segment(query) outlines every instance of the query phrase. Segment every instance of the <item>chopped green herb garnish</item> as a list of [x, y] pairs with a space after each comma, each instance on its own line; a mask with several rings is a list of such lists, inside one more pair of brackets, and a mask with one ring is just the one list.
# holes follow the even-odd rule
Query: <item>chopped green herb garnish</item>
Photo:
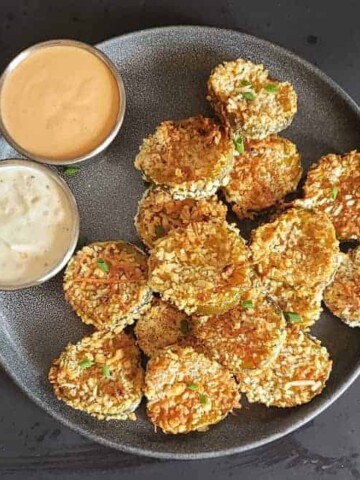
[[184, 319], [182, 319], [180, 325], [180, 329], [183, 334], [183, 335], [187, 335], [189, 333], [190, 329], [189, 323], [188, 320]]
[[277, 93], [278, 89], [278, 87], [274, 84], [269, 84], [265, 86], [265, 90], [268, 92], [273, 93]]
[[103, 369], [102, 370], [103, 377], [107, 379], [111, 378], [111, 373], [110, 369], [108, 365], [104, 365]]
[[255, 98], [255, 94], [252, 92], [242, 92], [242, 96], [247, 100], [254, 100]]
[[198, 385], [194, 383], [188, 383], [187, 386], [187, 388], [193, 391], [196, 391], [198, 389]]
[[245, 150], [244, 142], [242, 137], [241, 135], [237, 135], [236, 137], [235, 135], [234, 142], [235, 148], [239, 154], [243, 154]]
[[242, 86], [252, 86], [252, 83], [246, 80], [242, 80], [241, 83]]
[[84, 360], [78, 363], [79, 367], [80, 367], [84, 369], [90, 368], [90, 367], [94, 365], [94, 362], [90, 360]]
[[208, 396], [204, 394], [200, 394], [200, 401], [202, 405], [206, 405], [209, 401], [209, 400]]
[[96, 262], [100, 269], [105, 272], [109, 272], [109, 265], [105, 260], [101, 259], [100, 259]]
[[164, 236], [165, 232], [165, 231], [162, 225], [157, 225], [155, 228], [155, 233], [157, 238]]
[[64, 173], [66, 176], [71, 177], [76, 176], [80, 171], [80, 167], [74, 166], [70, 166], [65, 168]]
[[337, 198], [339, 191], [340, 190], [336, 187], [333, 187], [330, 192], [330, 197], [333, 201], [334, 200]]
[[247, 300], [242, 303], [243, 307], [248, 308], [253, 308], [254, 306], [252, 301], [251, 300]]
[[301, 315], [295, 312], [293, 312], [283, 311], [284, 315], [287, 320], [293, 323], [300, 323], [303, 321]]
[[88, 240], [86, 236], [80, 235], [78, 239], [76, 250], [81, 249], [88, 243]]

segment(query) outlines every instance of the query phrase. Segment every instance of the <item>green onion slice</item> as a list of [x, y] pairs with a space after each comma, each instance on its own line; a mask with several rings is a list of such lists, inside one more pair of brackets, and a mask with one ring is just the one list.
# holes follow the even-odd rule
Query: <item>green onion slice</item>
[[105, 260], [101, 259], [98, 259], [96, 263], [101, 270], [105, 272], [109, 272], [110, 268], [109, 269], [109, 265]]
[[255, 94], [252, 92], [242, 92], [242, 96], [247, 100], [254, 100], [255, 98]]
[[278, 87], [274, 84], [269, 84], [265, 86], [265, 90], [268, 92], [273, 93], [277, 93], [278, 89]]
[[94, 362], [90, 360], [84, 360], [78, 363], [79, 367], [83, 368], [81, 369], [85, 369], [89, 368], [94, 365]]
[[330, 197], [333, 201], [334, 200], [337, 198], [339, 191], [340, 190], [336, 187], [333, 187], [330, 192]]
[[244, 142], [242, 136], [238, 134], [238, 135], [235, 136], [234, 140], [234, 144], [235, 148], [239, 154], [243, 154], [245, 150]]
[[243, 307], [248, 308], [253, 308], [254, 306], [252, 301], [251, 300], [247, 300], [242, 303]]
[[68, 176], [69, 177], [73, 177], [79, 174], [80, 170], [80, 167], [76, 166], [68, 166], [70, 167], [66, 167], [64, 171], [64, 175]]
[[194, 383], [188, 383], [187, 386], [187, 388], [193, 391], [196, 391], [198, 389], [198, 385]]
[[287, 320], [293, 323], [300, 323], [302, 322], [302, 318], [301, 315], [295, 312], [283, 311], [284, 315]]

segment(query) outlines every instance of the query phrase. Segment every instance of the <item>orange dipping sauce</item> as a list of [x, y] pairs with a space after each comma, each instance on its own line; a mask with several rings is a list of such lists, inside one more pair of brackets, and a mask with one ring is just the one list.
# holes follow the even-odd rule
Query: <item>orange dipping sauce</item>
[[5, 79], [1, 92], [0, 105], [3, 124], [8, 134], [18, 145], [31, 154], [59, 161], [70, 160], [88, 154], [102, 143], [115, 127], [121, 103], [119, 88], [115, 77], [107, 64], [94, 54], [80, 47], [63, 45], [43, 47], [34, 51], [13, 70]]

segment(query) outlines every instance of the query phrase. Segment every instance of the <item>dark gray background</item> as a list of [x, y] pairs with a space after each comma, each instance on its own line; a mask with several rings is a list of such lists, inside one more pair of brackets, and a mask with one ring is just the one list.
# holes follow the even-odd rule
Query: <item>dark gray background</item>
[[[359, 404], [360, 382], [356, 382], [345, 395], [323, 414], [298, 432], [270, 445], [245, 454], [219, 459], [196, 462], [173, 462], [142, 458], [110, 450], [82, 438], [59, 424], [31, 403], [0, 369], [0, 480], [13, 479], [88, 479], [167, 479], [170, 475], [177, 478], [222, 479], [238, 478], [255, 480], [332, 479], [360, 479], [360, 413]], [[20, 50], [41, 40], [59, 37], [75, 38], [92, 43], [130, 31], [156, 26], [175, 24], [205, 24], [237, 29], [271, 40], [288, 48], [316, 64], [340, 84], [356, 101], [360, 101], [360, 31], [359, 27], [360, 2], [356, 0], [344, 0], [340, 2], [332, 0], [250, 0], [234, 1], [212, 0], [180, 0], [176, 2], [136, 0], [59, 0], [0, 0], [0, 69]]]

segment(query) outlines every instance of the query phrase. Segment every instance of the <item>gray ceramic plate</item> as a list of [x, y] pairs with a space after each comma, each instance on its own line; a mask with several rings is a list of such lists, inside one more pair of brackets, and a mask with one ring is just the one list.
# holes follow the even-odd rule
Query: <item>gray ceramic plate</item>
[[[212, 67], [224, 60], [246, 57], [257, 63], [264, 63], [275, 77], [293, 82], [299, 96], [299, 111], [292, 126], [284, 134], [296, 142], [302, 154], [305, 170], [323, 154], [330, 152], [344, 152], [357, 147], [360, 142], [360, 110], [339, 87], [316, 68], [280, 47], [241, 33], [204, 27], [170, 27], [133, 33], [102, 43], [99, 47], [109, 55], [118, 67], [124, 79], [128, 103], [125, 121], [119, 136], [103, 157], [103, 161], [83, 168], [78, 176], [67, 180], [78, 201], [81, 218], [81, 232], [91, 240], [123, 239], [138, 243], [133, 225], [137, 204], [145, 188], [140, 175], [133, 167], [133, 160], [142, 139], [162, 120], [186, 117], [200, 112], [211, 115], [205, 99], [205, 81]], [[64, 302], [60, 275], [45, 285], [18, 293], [0, 293], [0, 360], [7, 372], [38, 405], [68, 426], [100, 443], [129, 452], [165, 458], [203, 458], [241, 452], [274, 440], [304, 424], [332, 403], [358, 375], [360, 367], [360, 329], [350, 329], [325, 311], [313, 331], [328, 348], [334, 361], [334, 369], [325, 392], [309, 404], [295, 409], [284, 410], [253, 405], [242, 409], [236, 416], [231, 416], [204, 434], [196, 433], [185, 436], [166, 436], [153, 430], [145, 415], [144, 406], [140, 409], [138, 422], [101, 422], [69, 408], [54, 398], [47, 379], [47, 372], [52, 359], [60, 353], [69, 341], [76, 341], [89, 331]], [[5, 142], [0, 140], [0, 158], [17, 156]], [[245, 235], [250, 225], [239, 225]]]

